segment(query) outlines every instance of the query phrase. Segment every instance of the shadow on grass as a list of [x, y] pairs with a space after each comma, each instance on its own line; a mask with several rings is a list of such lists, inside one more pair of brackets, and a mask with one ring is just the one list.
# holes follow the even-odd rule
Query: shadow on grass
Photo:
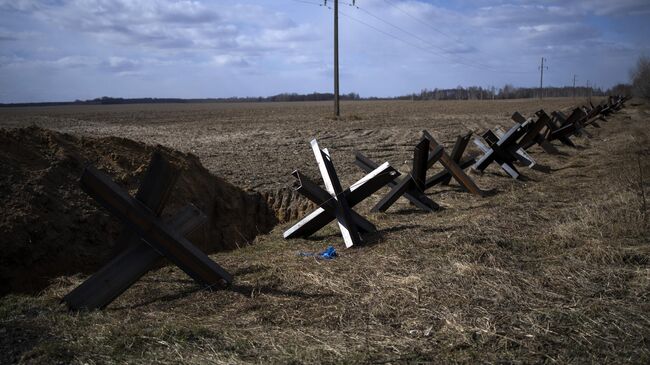
[[552, 172], [552, 168], [550, 166], [546, 165], [538, 164], [536, 164], [530, 169], [547, 174], [549, 174]]
[[413, 224], [404, 224], [402, 225], [398, 225], [387, 228], [382, 230], [381, 232], [384, 233], [389, 233], [398, 232], [410, 229], [420, 228], [422, 227], [421, 225]]
[[432, 211], [427, 211], [411, 206], [407, 208], [403, 208], [392, 210], [389, 212], [384, 212], [388, 214], [401, 215], [422, 214], [435, 214], [435, 213], [443, 211], [445, 209], [441, 206], [439, 206], [436, 210]]
[[[466, 193], [470, 194], [465, 188], [459, 185], [437, 185], [438, 189], [429, 192], [435, 195], [437, 194], [454, 192], [455, 193]], [[483, 195], [481, 196], [486, 197], [496, 195], [498, 192], [497, 188], [487, 189], [488, 190], [481, 189]]]
[[176, 300], [181, 299], [189, 295], [198, 291], [203, 290], [203, 287], [197, 286], [199, 285], [195, 285], [190, 288], [170, 294], [159, 296], [136, 303], [128, 305], [116, 306], [110, 306], [105, 310], [110, 311], [118, 311], [126, 309], [134, 309], [146, 306], [154, 303], [163, 302], [170, 302]]
[[284, 290], [267, 286], [262, 286], [240, 285], [235, 284], [228, 288], [230, 290], [234, 292], [250, 298], [255, 295], [264, 294], [275, 296], [287, 297], [291, 297], [303, 299], [310, 299], [331, 298], [333, 293], [307, 293], [295, 290]]
[[184, 298], [201, 290], [218, 291], [230, 291], [250, 298], [255, 295], [264, 294], [275, 296], [300, 298], [301, 299], [318, 299], [332, 296], [332, 293], [315, 293], [311, 294], [295, 290], [284, 290], [268, 286], [258, 286], [234, 284], [227, 287], [218, 287], [207, 289], [201, 286], [194, 286], [190, 288], [173, 293], [155, 297], [136, 303], [128, 305], [110, 307], [105, 310], [112, 311], [118, 311], [126, 309], [134, 309], [147, 306], [151, 304], [158, 303], [170, 302]]
[[[498, 195], [498, 193], [501, 191], [496, 188], [490, 188], [492, 189], [482, 190], [483, 194], [482, 198], [483, 197], [490, 197]], [[463, 191], [465, 191], [464, 188]]]
[[570, 169], [578, 169], [586, 167], [586, 165], [584, 164], [572, 164], [570, 165], [558, 168], [552, 168], [551, 171], [553, 172], [565, 170]]
[[458, 231], [466, 227], [462, 226], [450, 226], [448, 227], [427, 227], [420, 229], [423, 231], [427, 233], [443, 233], [447, 232]]
[[0, 364], [35, 363], [67, 364], [71, 363], [74, 357], [70, 350], [64, 345], [57, 341], [53, 336], [49, 335], [49, 329], [45, 326], [33, 323], [22, 321], [9, 321], [2, 324], [3, 334], [0, 338]]

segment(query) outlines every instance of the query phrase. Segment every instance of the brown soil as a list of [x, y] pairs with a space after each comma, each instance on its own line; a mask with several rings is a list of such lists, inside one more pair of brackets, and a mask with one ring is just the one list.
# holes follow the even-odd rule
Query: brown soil
[[53, 277], [81, 272], [90, 273], [107, 261], [116, 250], [116, 237], [122, 227], [78, 187], [78, 179], [85, 165], [91, 164], [108, 173], [122, 186], [134, 193], [142, 177], [154, 148], [160, 149], [181, 173], [163, 215], [169, 215], [186, 204], [193, 203], [209, 217], [209, 223], [192, 234], [190, 238], [197, 246], [209, 253], [232, 249], [250, 242], [260, 233], [266, 233], [280, 221], [293, 218], [302, 212], [293, 192], [287, 189], [263, 194], [244, 191], [209, 173], [194, 155], [182, 153], [163, 147], [154, 147], [122, 138], [113, 137], [101, 138], [77, 137], [34, 127], [0, 131], [0, 202], [4, 210], [0, 218], [0, 283], [0, 295], [9, 292], [35, 292], [46, 286]]
[[412, 157], [412, 146], [420, 137], [422, 129], [428, 129], [439, 142], [453, 142], [458, 134], [474, 131], [478, 133], [497, 124], [511, 125], [510, 117], [515, 110], [527, 116], [542, 108], [550, 111], [568, 108], [585, 101], [566, 98], [540, 100], [532, 99], [489, 101], [363, 101], [342, 103], [343, 117], [340, 121], [331, 118], [332, 106], [330, 102], [280, 103], [157, 104], [153, 105], [116, 105], [10, 108], [0, 108], [0, 127], [11, 128], [33, 125], [62, 132], [93, 137], [123, 137], [153, 145], [158, 144], [198, 156], [204, 166], [213, 173], [242, 188], [273, 192], [278, 189], [289, 188], [294, 180], [290, 174], [296, 168], [315, 178], [319, 176], [308, 142], [312, 138], [318, 138], [321, 145], [331, 151], [338, 172], [345, 185], [360, 177], [360, 171], [353, 163], [352, 151], [358, 150], [377, 158], [387, 160], [397, 168], [406, 168], [402, 163]]

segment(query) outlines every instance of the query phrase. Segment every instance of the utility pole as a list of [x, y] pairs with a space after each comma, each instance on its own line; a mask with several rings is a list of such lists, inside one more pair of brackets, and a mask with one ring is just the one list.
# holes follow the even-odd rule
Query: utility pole
[[573, 99], [577, 98], [576, 97], [576, 79], [577, 75], [574, 74], [573, 77]]
[[[339, 34], [338, 30], [339, 0], [334, 0], [334, 9], [333, 7], [334, 15], [334, 101], [335, 117], [337, 120], [340, 116], [340, 107], [339, 84]], [[356, 0], [352, 0], [351, 6], [356, 6]], [[324, 0], [324, 6], [328, 7], [327, 6], [327, 0]]]
[[339, 94], [339, 60], [338, 51], [339, 46], [338, 39], [338, 6], [339, 2], [338, 0], [334, 0], [334, 88], [335, 118], [339, 119], [340, 115]]
[[586, 83], [587, 89], [587, 91], [588, 95], [587, 95], [590, 102], [591, 102], [591, 93], [590, 80], [587, 80], [587, 85]]
[[[544, 98], [543, 97], [543, 77], [545, 65], [544, 67], [545, 58], [543, 56], [541, 59], [541, 65], [539, 68], [541, 72], [540, 79], [540, 99]], [[548, 68], [546, 65], [546, 69], [548, 69]]]

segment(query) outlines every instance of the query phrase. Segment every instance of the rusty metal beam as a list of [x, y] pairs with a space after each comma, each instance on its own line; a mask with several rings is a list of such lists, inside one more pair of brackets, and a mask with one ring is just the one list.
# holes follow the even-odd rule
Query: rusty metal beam
[[[446, 174], [442, 175], [435, 175], [426, 181], [425, 188], [429, 188], [438, 182], [445, 184], [453, 177], [465, 190], [473, 194], [481, 196], [485, 196], [486, 192], [480, 189], [475, 183], [462, 169], [470, 166], [476, 160], [472, 158], [464, 163], [467, 165], [463, 167], [459, 164], [468, 142], [471, 137], [471, 132], [463, 136], [458, 136], [457, 140], [452, 151], [451, 157], [443, 149], [439, 160], [445, 170]], [[423, 135], [429, 142], [432, 150], [442, 147], [433, 137], [428, 131], [424, 130]]]
[[93, 167], [87, 167], [84, 171], [80, 180], [81, 187], [98, 202], [146, 241], [195, 280], [204, 286], [211, 287], [218, 285], [226, 285], [232, 283], [232, 276], [193, 245], [182, 236], [163, 223], [147, 206], [124, 191], [105, 174]]

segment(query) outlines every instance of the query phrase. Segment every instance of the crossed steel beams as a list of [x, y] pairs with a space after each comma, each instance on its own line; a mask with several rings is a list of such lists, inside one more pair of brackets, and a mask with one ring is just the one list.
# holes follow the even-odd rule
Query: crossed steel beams
[[[588, 107], [585, 106], [574, 109], [570, 115], [568, 116], [559, 111], [552, 112], [550, 117], [543, 109], [535, 113], [538, 118], [533, 129], [539, 128], [536, 135], [531, 132], [521, 139], [520, 144], [524, 150], [530, 147], [533, 143], [538, 143], [547, 153], [558, 153], [559, 151], [548, 142], [558, 140], [564, 144], [571, 147], [576, 147], [569, 137], [574, 135], [591, 137], [591, 134], [584, 128], [589, 125], [599, 128], [598, 120], [607, 121], [603, 116], [609, 113], [608, 109], [612, 110], [616, 107], [620, 108], [625, 99], [620, 97], [616, 102], [612, 102], [610, 97], [607, 106], [600, 105]], [[522, 115], [516, 112], [512, 117], [515, 122], [520, 123], [529, 122]]]
[[[425, 195], [426, 171], [431, 166], [439, 159], [443, 150], [440, 146], [429, 154], [430, 146], [429, 142], [426, 138], [422, 138], [419, 143], [415, 146], [411, 172], [397, 182], [397, 176], [386, 184], [392, 189], [370, 210], [374, 212], [380, 211], [384, 212], [401, 196], [403, 196], [420, 209], [427, 211], [435, 211], [439, 209], [439, 206]], [[371, 171], [379, 165], [360, 152], [355, 151], [355, 163], [363, 170], [367, 172]]]
[[587, 114], [587, 120], [583, 123], [585, 126], [592, 125], [597, 128], [600, 128], [600, 125], [596, 122], [599, 120], [607, 122], [607, 120], [602, 113], [603, 108], [601, 104], [595, 107], [589, 107], [584, 105], [580, 108]]
[[[600, 112], [605, 116], [609, 115], [616, 111], [620, 110], [624, 105], [625, 102], [631, 98], [629, 97], [623, 97], [619, 96], [615, 97], [610, 95], [604, 105], [600, 104], [602, 108]], [[592, 106], [593, 108], [593, 103]]]
[[336, 219], [345, 243], [348, 248], [361, 242], [360, 232], [368, 233], [377, 230], [372, 224], [351, 209], [353, 207], [395, 178], [400, 174], [386, 162], [374, 169], [368, 174], [345, 190], [342, 189], [328, 150], [320, 148], [315, 138], [311, 143], [312, 149], [316, 158], [326, 189], [324, 190], [297, 170], [293, 174], [298, 183], [297, 190], [313, 202], [319, 207], [296, 224], [284, 232], [284, 238], [306, 237], [316, 232], [333, 220]]
[[482, 136], [488, 144], [487, 146], [478, 139], [474, 139], [474, 143], [485, 153], [475, 164], [472, 169], [482, 172], [493, 162], [497, 162], [507, 174], [516, 179], [520, 178], [520, 174], [513, 164], [517, 159], [529, 167], [535, 163], [524, 155], [518, 152], [522, 147], [516, 142], [528, 131], [522, 124], [517, 123], [499, 138], [491, 130], [487, 130]]
[[571, 125], [573, 126], [573, 134], [577, 136], [585, 136], [589, 138], [593, 137], [589, 132], [584, 129], [583, 123], [586, 121], [587, 115], [581, 108], [575, 108], [569, 116], [566, 116], [563, 112], [559, 111], [553, 111], [551, 115], [560, 127]]
[[560, 125], [542, 110], [536, 112], [537, 120], [531, 118], [527, 119], [517, 112], [511, 116], [515, 124], [508, 132], [503, 132], [500, 128], [496, 128], [494, 133], [490, 130], [486, 131], [482, 136], [488, 145], [475, 138], [474, 143], [484, 152], [484, 156], [474, 165], [474, 170], [483, 171], [491, 163], [496, 161], [507, 174], [516, 179], [521, 176], [513, 163], [517, 161], [531, 168], [536, 165], [535, 160], [525, 151], [536, 143], [548, 153], [555, 154], [560, 152], [548, 142], [557, 139], [570, 146], [575, 147], [569, 136], [574, 133], [579, 125], [579, 114], [564, 126]]
[[595, 121], [599, 119], [603, 119], [601, 114], [591, 116], [581, 108], [576, 108], [569, 117], [560, 112], [552, 112], [553, 118], [552, 118], [542, 110], [535, 113], [541, 118], [545, 118], [550, 131], [546, 138], [550, 141], [557, 139], [561, 141], [564, 144], [573, 147], [577, 146], [568, 138], [573, 135], [579, 136], [584, 135], [591, 138], [591, 135], [584, 127], [588, 125], [593, 125], [597, 127], [601, 127]]
[[[443, 149], [439, 162], [443, 165], [444, 169], [440, 172], [427, 179], [425, 185], [425, 190], [437, 184], [447, 185], [450, 181], [452, 177], [467, 191], [473, 194], [481, 196], [485, 196], [487, 192], [480, 189], [468, 175], [463, 170], [473, 165], [476, 161], [475, 157], [471, 156], [463, 160], [461, 160], [468, 143], [471, 137], [472, 132], [458, 136], [450, 155]], [[428, 131], [424, 130], [422, 135], [429, 141], [431, 150], [433, 151], [440, 146], [438, 143]]]
[[[549, 130], [547, 126], [546, 121], [542, 118], [537, 118], [537, 120], [533, 121], [531, 126], [525, 136], [520, 141], [521, 148], [527, 150], [535, 144], [539, 145], [544, 151], [550, 154], [559, 154], [560, 152], [557, 148], [550, 143], [546, 138]], [[518, 112], [515, 112], [511, 118], [514, 122], [522, 124], [528, 120]]]
[[[422, 138], [414, 150], [413, 164], [411, 172], [400, 180], [395, 179], [387, 184], [392, 188], [390, 192], [372, 208], [372, 211], [386, 211], [401, 195], [420, 209], [427, 211], [435, 211], [440, 207], [424, 194], [425, 190], [437, 184], [448, 184], [452, 177], [458, 181], [461, 186], [471, 193], [483, 196], [487, 193], [479, 188], [467, 174], [462, 170], [476, 161], [471, 157], [461, 162], [461, 159], [471, 135], [459, 136], [453, 149], [451, 156], [446, 153], [443, 146], [439, 145], [431, 135], [425, 130]], [[372, 171], [378, 164], [359, 152], [355, 152], [355, 163], [366, 172]], [[427, 179], [426, 172], [436, 162], [443, 164], [444, 170]]]
[[190, 205], [183, 209], [171, 219], [164, 222], [160, 219], [160, 215], [169, 197], [177, 177], [177, 173], [159, 152], [155, 152], [135, 198], [131, 196], [111, 180], [109, 176], [92, 167], [86, 167], [80, 179], [81, 188], [122, 222], [125, 226], [120, 236], [120, 240], [127, 248], [79, 286], [69, 293], [63, 299], [71, 309], [95, 309], [104, 308], [156, 265], [163, 255], [200, 284], [209, 287], [226, 285], [232, 283], [232, 276], [193, 245], [184, 237], [205, 222], [207, 218], [195, 207]]
[[[528, 167], [532, 168], [536, 165], [536, 161], [529, 155], [523, 147], [522, 144], [523, 139], [528, 135], [527, 131], [522, 138], [517, 142], [518, 147], [519, 147], [516, 151], [516, 157], [519, 161], [519, 162]], [[494, 135], [498, 138], [504, 137], [505, 133], [501, 128], [497, 126], [494, 130]], [[526, 129], [534, 121], [527, 121], [526, 123], [522, 124], [522, 128]]]
[[498, 127], [493, 131], [487, 130], [482, 137], [489, 145], [483, 144], [480, 140], [475, 139], [475, 143], [485, 154], [474, 166], [474, 170], [483, 171], [491, 162], [497, 162], [505, 172], [513, 178], [518, 179], [521, 175], [514, 165], [515, 160], [532, 169], [536, 164], [535, 160], [525, 151], [537, 143], [546, 153], [555, 154], [560, 153], [547, 139], [551, 129], [548, 125], [554, 122], [542, 111], [536, 120], [532, 118], [527, 119], [516, 111], [511, 118], [516, 124], [506, 133]]
[[545, 138], [549, 141], [558, 140], [565, 145], [575, 148], [577, 147], [569, 137], [574, 134], [576, 130], [576, 124], [569, 124], [562, 126], [558, 125], [556, 121], [555, 121], [542, 109], [535, 113], [539, 119], [544, 121], [548, 128], [548, 131]]

